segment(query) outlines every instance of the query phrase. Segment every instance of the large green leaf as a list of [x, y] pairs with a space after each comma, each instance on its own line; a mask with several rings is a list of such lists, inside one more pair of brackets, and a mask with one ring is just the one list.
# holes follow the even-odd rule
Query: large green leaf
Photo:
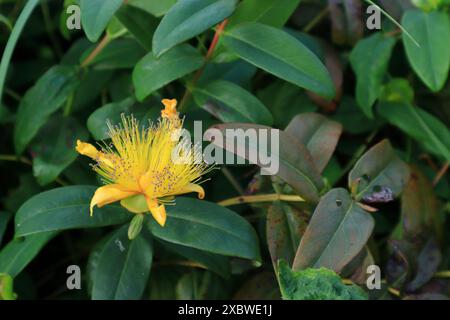
[[244, 22], [258, 22], [280, 28], [287, 22], [289, 18], [298, 6], [301, 0], [245, 0], [240, 3], [232, 17], [230, 19], [228, 27], [234, 26]]
[[0, 273], [7, 273], [14, 277], [18, 275], [34, 258], [46, 244], [49, 240], [55, 236], [57, 232], [47, 232], [29, 236], [22, 238], [17, 238], [8, 243], [0, 252]]
[[139, 42], [145, 48], [149, 51], [153, 50], [152, 49], [152, 40], [153, 34], [156, 29], [158, 24], [158, 20], [147, 12], [142, 9], [131, 6], [123, 6], [116, 14], [116, 16], [121, 23]]
[[106, 1], [102, 0], [80, 0], [80, 9], [82, 13], [81, 18], [82, 25], [85, 32], [88, 38], [92, 42], [96, 42], [100, 37], [110, 20], [114, 15], [117, 10], [122, 6], [124, 0], [110, 0]]
[[134, 300], [141, 299], [147, 284], [152, 264], [153, 256], [153, 251], [152, 238], [148, 231], [144, 230], [133, 240], [129, 240], [127, 233], [128, 227], [126, 224], [111, 234], [99, 250], [95, 267], [91, 272], [93, 282], [92, 293], [92, 299], [97, 300]]
[[21, 206], [17, 213], [15, 218], [16, 232], [16, 236], [22, 236], [49, 231], [82, 228], [88, 228], [114, 225], [123, 223], [130, 219], [132, 215], [119, 205], [111, 205], [100, 208], [95, 208], [92, 218], [89, 213], [89, 204], [96, 188], [92, 186], [70, 186], [55, 189], [38, 194], [27, 201]]
[[128, 3], [129, 5], [134, 6], [141, 9], [146, 11], [156, 17], [159, 17], [165, 14], [177, 1], [177, 0], [152, 1], [147, 0], [129, 0]]
[[37, 137], [36, 141], [33, 145], [32, 150], [34, 154], [33, 163], [33, 173], [40, 185], [45, 185], [54, 181], [64, 169], [68, 167], [78, 156], [75, 147], [77, 139], [86, 140], [88, 136], [87, 131], [73, 118], [60, 116], [52, 119], [44, 126]]
[[0, 248], [1, 246], [4, 235], [5, 232], [9, 222], [11, 220], [12, 216], [12, 214], [8, 212], [2, 211], [0, 211]]
[[239, 86], [227, 81], [221, 80], [217, 80], [206, 85], [194, 88], [193, 93], [195, 99], [198, 105], [205, 109], [223, 122], [250, 122], [262, 124], [271, 125], [273, 121], [272, 116], [265, 106], [255, 97], [249, 92]]
[[[311, 155], [304, 145], [290, 135], [280, 130], [271, 128], [266, 126], [241, 123], [232, 123], [228, 124], [221, 124], [210, 127], [216, 130], [210, 130], [205, 133], [205, 138], [214, 144], [223, 149], [260, 166], [271, 174], [275, 174], [293, 187], [296, 192], [308, 201], [313, 202], [318, 202], [320, 192], [324, 189], [324, 184], [319, 173], [314, 165]], [[258, 147], [258, 143], [250, 143], [244, 137], [253, 134], [261, 137], [263, 133], [267, 134], [268, 139], [266, 149]], [[222, 139], [216, 139], [215, 136], [217, 129], [221, 134]], [[272, 160], [272, 163], [264, 163], [261, 161], [266, 157]], [[276, 136], [280, 137], [278, 141], [274, 140]], [[240, 134], [240, 138], [236, 138], [236, 134]], [[276, 160], [278, 163], [278, 168], [275, 167]], [[272, 164], [273, 168], [270, 168], [269, 164]], [[233, 134], [230, 136], [230, 129]], [[271, 147], [275, 147], [274, 151]], [[257, 155], [257, 159], [253, 158]]]
[[75, 68], [68, 66], [54, 66], [43, 75], [32, 88], [27, 91], [21, 102], [18, 110], [14, 132], [14, 141], [16, 152], [19, 154], [23, 152], [25, 148], [36, 134], [41, 127], [45, 124], [49, 116], [60, 108], [69, 97], [73, 94], [79, 83]]
[[279, 271], [278, 275], [282, 297], [286, 300], [367, 300], [367, 295], [362, 289], [355, 285], [345, 285], [339, 276], [331, 270], [325, 268], [315, 269], [310, 268], [302, 271], [292, 271], [284, 261], [280, 261], [279, 266]]
[[310, 50], [294, 37], [282, 30], [259, 23], [244, 23], [224, 32], [223, 39], [225, 46], [241, 58], [278, 77], [330, 99], [334, 97], [335, 93], [334, 85], [326, 68], [319, 59]]
[[158, 57], [174, 46], [183, 42], [199, 34], [220, 22], [232, 14], [236, 6], [237, 0], [179, 0], [166, 14], [160, 23], [153, 37], [153, 52]]
[[165, 226], [161, 227], [154, 219], [150, 219], [148, 224], [154, 236], [165, 241], [201, 250], [218, 254], [239, 257], [256, 260], [260, 260], [260, 256], [258, 239], [256, 233], [252, 227], [245, 219], [228, 209], [210, 202], [187, 198], [180, 197], [176, 199], [176, 206], [167, 206], [167, 221]]
[[400, 194], [407, 183], [409, 178], [409, 168], [407, 164], [398, 157], [388, 140], [383, 140], [372, 148], [359, 159], [349, 174], [348, 179], [348, 185], [352, 190], [356, 200], [363, 200], [371, 202], [385, 202], [391, 200]]
[[435, 11], [429, 13], [418, 10], [409, 10], [403, 15], [402, 23], [420, 45], [419, 49], [408, 36], [403, 35], [403, 41], [409, 62], [416, 73], [431, 90], [436, 92], [443, 88], [448, 75], [450, 64], [450, 34], [450, 20], [447, 13], [443, 12]]
[[329, 120], [324, 116], [314, 113], [305, 113], [296, 116], [289, 124], [285, 130], [285, 131], [293, 136], [306, 146], [311, 154], [314, 163], [317, 169], [321, 172], [325, 169], [333, 154], [338, 143], [342, 130], [342, 125], [337, 122]]
[[422, 109], [412, 105], [403, 103], [381, 102], [378, 108], [379, 113], [390, 123], [397, 127], [420, 143], [430, 152], [436, 155], [443, 157], [446, 161], [450, 161], [450, 146], [448, 142], [450, 139], [450, 131], [439, 119]]
[[192, 47], [186, 44], [181, 45], [173, 48], [157, 60], [152, 53], [147, 54], [136, 66], [133, 72], [133, 82], [136, 89], [136, 97], [141, 101], [156, 90], [171, 82], [188, 74], [200, 68], [204, 62], [204, 58]]
[[359, 41], [352, 51], [350, 57], [350, 61], [357, 78], [356, 91], [356, 100], [359, 106], [369, 118], [373, 118], [372, 107], [381, 92], [383, 81], [388, 68], [390, 58], [396, 41], [395, 38], [386, 36], [379, 32]]
[[347, 190], [340, 188], [338, 189], [333, 189], [323, 196], [315, 210], [307, 228], [301, 240], [293, 265], [293, 270], [298, 270], [305, 269], [309, 267], [317, 268], [324, 267], [339, 272], [360, 252], [368, 240], [372, 232], [374, 225], [374, 221], [370, 214], [361, 209], [352, 199]]

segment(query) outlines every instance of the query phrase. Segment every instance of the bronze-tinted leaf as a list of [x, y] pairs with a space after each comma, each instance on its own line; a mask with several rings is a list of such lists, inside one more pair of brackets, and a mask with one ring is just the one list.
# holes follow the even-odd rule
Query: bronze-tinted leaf
[[330, 15], [332, 23], [332, 35], [333, 41], [337, 44], [349, 44], [351, 45], [355, 43], [363, 36], [364, 30], [364, 26], [362, 14], [362, 5], [360, 0], [329, 0]]

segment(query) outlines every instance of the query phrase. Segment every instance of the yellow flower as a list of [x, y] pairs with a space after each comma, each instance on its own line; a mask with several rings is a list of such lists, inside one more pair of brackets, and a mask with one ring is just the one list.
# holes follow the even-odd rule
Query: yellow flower
[[[173, 204], [174, 196], [192, 192], [197, 192], [200, 199], [204, 198], [205, 192], [198, 182], [201, 176], [209, 170], [208, 166], [202, 161], [195, 161], [201, 158], [201, 151], [189, 144], [183, 143], [179, 144], [179, 133], [183, 123], [176, 110], [177, 101], [165, 99], [161, 101], [166, 107], [161, 113], [162, 117], [158, 122], [146, 129], [141, 127], [135, 118], [122, 116], [122, 125], [113, 126], [108, 122], [109, 134], [112, 143], [108, 146], [105, 142], [100, 150], [88, 143], [77, 141], [76, 151], [95, 160], [94, 170], [101, 175], [106, 185], [97, 189], [91, 201], [90, 210], [92, 216], [94, 206], [100, 207], [120, 200], [122, 205], [132, 213], [141, 213], [150, 211], [154, 218], [161, 226], [165, 226], [166, 218], [165, 204]], [[180, 162], [173, 159], [174, 154], [181, 156], [185, 161]]]

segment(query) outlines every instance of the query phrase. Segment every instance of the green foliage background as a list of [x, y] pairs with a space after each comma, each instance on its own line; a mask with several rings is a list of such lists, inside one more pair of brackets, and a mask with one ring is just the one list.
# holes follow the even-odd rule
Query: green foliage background
[[[450, 196], [448, 168], [450, 161], [450, 86], [448, 78], [450, 63], [450, 31], [449, 2], [445, 0], [412, 0], [376, 1], [391, 17], [381, 16], [381, 30], [367, 30], [367, 1], [351, 0], [106, 0], [0, 0], [0, 41], [2, 49], [0, 75], [0, 299], [369, 299], [446, 299], [449, 295], [449, 229]], [[139, 236], [131, 242], [126, 235], [132, 215], [118, 204], [106, 206], [89, 218], [89, 203], [95, 188], [101, 184], [86, 159], [79, 157], [74, 148], [76, 140], [106, 140], [106, 120], [117, 123], [122, 113], [132, 114], [142, 121], [158, 119], [162, 98], [177, 98], [188, 129], [192, 130], [194, 119], [224, 132], [228, 128], [279, 128], [280, 132], [280, 171], [276, 177], [260, 176], [257, 165], [223, 166], [209, 174], [205, 187], [207, 200], [178, 196], [176, 206], [169, 207], [167, 225], [163, 229], [147, 215]], [[67, 290], [67, 266], [78, 265], [82, 268], [82, 290]], [[367, 267], [375, 264], [381, 267], [382, 289], [366, 290]], [[71, 18], [72, 4], [80, 7], [82, 30], [67, 30], [66, 21]], [[291, 201], [300, 195], [306, 202]], [[392, 22], [393, 17], [404, 29]]]

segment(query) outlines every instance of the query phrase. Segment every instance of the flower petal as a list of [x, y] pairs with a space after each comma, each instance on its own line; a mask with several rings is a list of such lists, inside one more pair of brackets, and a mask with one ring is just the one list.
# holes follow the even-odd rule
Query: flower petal
[[157, 200], [146, 197], [148, 207], [153, 217], [157, 222], [159, 224], [163, 227], [164, 227], [167, 217], [165, 207], [164, 205], [158, 205], [158, 204]]
[[95, 160], [98, 156], [99, 152], [92, 144], [86, 143], [79, 140], [77, 140], [76, 151], [81, 154], [89, 157]]
[[98, 188], [95, 193], [91, 200], [90, 210], [91, 217], [93, 213], [93, 209], [96, 204], [99, 208], [105, 205], [118, 201], [137, 194], [137, 192], [128, 190], [124, 190], [120, 185], [116, 184], [111, 184]]
[[205, 191], [204, 190], [199, 184], [190, 183], [184, 187], [176, 192], [175, 195], [177, 195], [189, 193], [194, 192], [198, 193], [198, 198], [200, 199], [204, 199], [205, 195]]

